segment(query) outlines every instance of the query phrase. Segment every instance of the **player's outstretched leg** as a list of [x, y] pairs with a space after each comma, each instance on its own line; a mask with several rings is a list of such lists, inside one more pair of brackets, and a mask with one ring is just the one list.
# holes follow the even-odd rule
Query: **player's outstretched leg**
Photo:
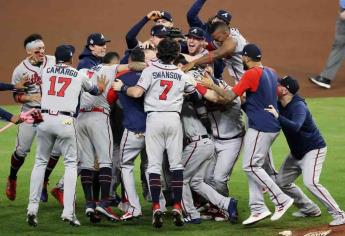
[[173, 170], [172, 173], [172, 181], [171, 185], [173, 193], [174, 198], [173, 211], [172, 209], [173, 220], [176, 226], [182, 226], [184, 225], [184, 221], [182, 213], [181, 201], [182, 199], [183, 179], [183, 170]]
[[159, 199], [160, 194], [161, 190], [161, 183], [160, 176], [159, 174], [151, 173], [149, 175], [149, 182], [151, 194], [152, 202], [152, 209], [153, 213], [152, 224], [155, 228], [161, 228], [163, 225], [163, 213], [160, 208]]

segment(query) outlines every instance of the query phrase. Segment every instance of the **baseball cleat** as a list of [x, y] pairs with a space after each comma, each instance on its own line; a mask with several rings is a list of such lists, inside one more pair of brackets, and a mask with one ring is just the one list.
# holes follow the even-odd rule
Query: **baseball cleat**
[[292, 212], [292, 216], [299, 218], [310, 217], [317, 217], [321, 216], [321, 211], [319, 211], [312, 213], [305, 213], [300, 210], [298, 211], [297, 211], [293, 213]]
[[214, 220], [217, 222], [223, 222], [229, 220], [228, 215], [227, 217], [227, 213], [226, 215], [222, 210], [218, 210], [213, 216]]
[[133, 212], [128, 211], [124, 213], [120, 218], [122, 221], [126, 221], [141, 217], [143, 215], [141, 214], [136, 214], [138, 215], [133, 214]]
[[81, 225], [79, 221], [76, 217], [76, 216], [69, 217], [65, 216], [61, 216], [61, 219], [66, 222], [69, 222], [70, 225], [73, 226], [77, 227]]
[[310, 81], [319, 86], [327, 89], [331, 88], [331, 80], [323, 77], [321, 76], [317, 76], [315, 77], [309, 77]]
[[184, 221], [182, 212], [181, 208], [174, 207], [172, 211], [172, 215], [174, 224], [177, 226], [182, 226], [184, 225]]
[[154, 211], [153, 209], [153, 214], [152, 225], [156, 228], [161, 228], [163, 225], [163, 214], [161, 210], [159, 209], [155, 209]]
[[291, 206], [293, 205], [294, 201], [293, 199], [290, 199], [286, 204], [275, 208], [275, 213], [272, 215], [271, 220], [271, 221], [275, 221], [280, 219]]
[[48, 182], [45, 181], [42, 189], [41, 198], [40, 197], [41, 202], [47, 202], [48, 200], [48, 192], [47, 188]]
[[6, 195], [9, 200], [14, 201], [16, 197], [16, 180], [11, 180], [9, 177], [7, 180], [6, 193]]
[[30, 225], [28, 226], [37, 227], [38, 223], [37, 218], [37, 216], [33, 214], [28, 214], [27, 217], [27, 223]]
[[85, 214], [89, 219], [91, 223], [97, 223], [101, 221], [101, 217], [97, 214], [93, 208], [86, 208], [85, 213]]
[[345, 223], [345, 215], [342, 215], [338, 217], [329, 223], [329, 226], [335, 226], [344, 225]]
[[236, 224], [238, 221], [238, 213], [237, 204], [237, 200], [233, 198], [231, 198], [228, 206], [227, 213], [228, 213], [228, 217], [230, 221], [232, 224]]
[[98, 205], [95, 210], [100, 214], [104, 216], [109, 220], [115, 222], [120, 221], [120, 218], [112, 211], [111, 207], [108, 207], [106, 208], [99, 205]]
[[243, 225], [251, 225], [256, 223], [270, 216], [271, 214], [271, 212], [267, 210], [267, 211], [261, 213], [251, 214], [249, 218], [242, 222]]
[[55, 199], [59, 202], [60, 206], [64, 207], [63, 206], [63, 190], [57, 187], [56, 187], [52, 189], [51, 192], [51, 193]]
[[187, 224], [201, 224], [202, 222], [201, 218], [189, 219], [191, 218], [184, 218], [184, 223]]

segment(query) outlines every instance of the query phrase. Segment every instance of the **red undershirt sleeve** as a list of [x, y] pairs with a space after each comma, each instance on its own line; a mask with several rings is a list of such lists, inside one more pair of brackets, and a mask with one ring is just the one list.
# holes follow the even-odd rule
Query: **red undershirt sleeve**
[[259, 67], [254, 67], [254, 68], [247, 70], [242, 77], [239, 82], [239, 83], [234, 86], [232, 90], [237, 96], [242, 96], [244, 92], [248, 90], [252, 92], [255, 92], [258, 88], [260, 80], [263, 70], [263, 68]]

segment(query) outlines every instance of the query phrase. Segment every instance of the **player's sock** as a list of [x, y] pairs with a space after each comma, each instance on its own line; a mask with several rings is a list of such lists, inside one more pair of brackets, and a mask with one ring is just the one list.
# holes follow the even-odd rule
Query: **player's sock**
[[173, 170], [172, 173], [172, 181], [171, 186], [173, 194], [174, 200], [174, 204], [180, 204], [182, 199], [183, 180], [183, 170]]
[[108, 205], [103, 207], [107, 207], [109, 204], [109, 193], [112, 177], [112, 169], [108, 167], [102, 167], [104, 168], [100, 168], [99, 175], [99, 181], [101, 189], [101, 200], [103, 206], [105, 204]]
[[159, 204], [159, 198], [161, 190], [161, 183], [160, 176], [159, 174], [151, 173], [149, 175], [149, 180], [151, 195], [152, 200], [153, 204]]
[[46, 168], [44, 180], [46, 183], [49, 179], [49, 177], [56, 165], [59, 159], [59, 156], [53, 156], [51, 155]]
[[11, 163], [9, 179], [14, 180], [18, 179], [17, 178], [17, 172], [18, 172], [20, 168], [23, 164], [25, 160], [25, 157], [21, 157], [16, 154], [16, 152], [14, 152], [11, 157]]
[[98, 171], [93, 171], [93, 193], [94, 199], [95, 201], [99, 201], [99, 196], [101, 185], [100, 187], [99, 177], [100, 171], [96, 170]]
[[93, 197], [93, 190], [92, 192], [93, 185], [92, 180], [93, 182], [93, 174], [91, 170], [86, 169], [82, 169], [80, 173], [80, 176], [83, 189], [86, 201], [87, 202], [91, 202], [94, 200]]

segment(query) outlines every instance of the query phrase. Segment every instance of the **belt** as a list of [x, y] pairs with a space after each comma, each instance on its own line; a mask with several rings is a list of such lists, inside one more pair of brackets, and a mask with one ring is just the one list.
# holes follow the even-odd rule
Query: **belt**
[[213, 139], [222, 140], [230, 140], [239, 138], [244, 136], [244, 134], [242, 131], [241, 133], [235, 136], [228, 138], [213, 137], [215, 138]]
[[179, 114], [180, 116], [180, 112], [176, 111], [147, 111], [147, 115], [148, 114], [155, 112], [174, 112]]
[[189, 137], [191, 138], [185, 137], [185, 145], [189, 145], [190, 143], [199, 141], [203, 139], [209, 138], [209, 136], [207, 135], [198, 135], [200, 136]]
[[80, 109], [80, 112], [101, 112], [107, 115], [109, 115], [109, 111], [103, 108], [95, 107], [91, 108], [86, 108]]
[[73, 112], [60, 111], [56, 111], [44, 109], [43, 110], [42, 108], [41, 113], [48, 113], [50, 115], [54, 115], [56, 116], [60, 114], [60, 115], [64, 115], [74, 117], [78, 116], [77, 115], [77, 114]]

